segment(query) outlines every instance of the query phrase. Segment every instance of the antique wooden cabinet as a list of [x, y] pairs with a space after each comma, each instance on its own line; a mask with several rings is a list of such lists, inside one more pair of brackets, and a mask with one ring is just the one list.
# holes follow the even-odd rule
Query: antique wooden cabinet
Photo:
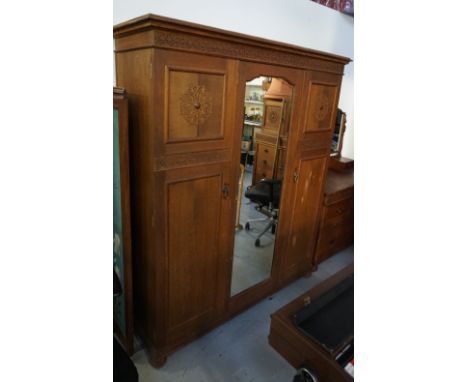
[[323, 206], [321, 216], [320, 226], [314, 261], [317, 265], [339, 251], [347, 247], [353, 243], [354, 235], [354, 170], [335, 171], [329, 167], [324, 190]]
[[[134, 267], [135, 327], [150, 350], [152, 364], [157, 367], [163, 364], [168, 354], [293, 280], [312, 271], [314, 267], [312, 254], [316, 243], [324, 181], [344, 65], [349, 62], [347, 58], [152, 15], [148, 15], [114, 26], [117, 86], [126, 87], [130, 104], [132, 212]], [[294, 89], [291, 106], [287, 156], [284, 160], [284, 177], [281, 198], [281, 220], [277, 229], [275, 251], [270, 279], [230, 298], [230, 286], [236, 213], [236, 192], [240, 171], [239, 156], [243, 123], [245, 83], [259, 76], [271, 76], [285, 79]]]
[[264, 123], [260, 132], [256, 134], [255, 158], [253, 176], [253, 184], [262, 178], [283, 179], [285, 167], [288, 142], [290, 115], [290, 100], [286, 99], [271, 99], [265, 99], [264, 106]]
[[287, 138], [285, 139], [276, 135], [266, 134], [262, 132], [256, 133], [255, 155], [253, 175], [253, 184], [263, 178], [278, 179], [282, 179], [284, 175], [285, 162], [286, 156]]

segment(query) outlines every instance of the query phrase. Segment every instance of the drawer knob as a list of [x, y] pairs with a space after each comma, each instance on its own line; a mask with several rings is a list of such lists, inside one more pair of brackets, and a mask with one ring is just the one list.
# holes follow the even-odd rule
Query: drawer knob
[[268, 149], [264, 149], [264, 152], [267, 153], [270, 151]]
[[263, 162], [266, 166], [267, 162], [268, 164], [267, 160], [263, 160]]
[[343, 213], [343, 210], [341, 208], [337, 208], [336, 212], [337, 210], [337, 214], [338, 212], [339, 214]]

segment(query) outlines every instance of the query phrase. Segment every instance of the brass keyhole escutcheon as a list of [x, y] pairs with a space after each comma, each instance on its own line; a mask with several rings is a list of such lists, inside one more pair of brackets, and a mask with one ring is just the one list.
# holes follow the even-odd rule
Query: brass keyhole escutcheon
[[227, 199], [229, 195], [229, 185], [225, 183], [223, 187], [222, 192], [224, 199]]
[[293, 175], [293, 180], [296, 184], [297, 183], [299, 178], [299, 175], [296, 169]]

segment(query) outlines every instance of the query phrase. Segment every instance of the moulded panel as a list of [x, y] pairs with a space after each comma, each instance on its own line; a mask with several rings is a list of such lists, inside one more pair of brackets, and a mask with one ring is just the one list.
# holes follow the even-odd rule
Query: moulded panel
[[221, 174], [180, 181], [168, 184], [168, 209], [167, 213], [168, 235], [169, 308], [168, 315], [169, 331], [187, 330], [188, 328], [209, 325], [216, 303], [217, 276], [218, 264], [218, 232], [221, 204]]
[[167, 121], [167, 142], [173, 142], [199, 140], [219, 139], [223, 137], [225, 89], [225, 74], [220, 74], [178, 70], [170, 68], [167, 72], [168, 79], [167, 82], [166, 112], [168, 116]]
[[309, 87], [307, 97], [307, 115], [304, 132], [311, 132], [319, 130], [330, 129], [332, 128], [332, 118], [335, 114], [334, 108], [336, 104], [336, 98], [338, 94], [338, 86], [334, 85], [320, 84], [309, 82]]

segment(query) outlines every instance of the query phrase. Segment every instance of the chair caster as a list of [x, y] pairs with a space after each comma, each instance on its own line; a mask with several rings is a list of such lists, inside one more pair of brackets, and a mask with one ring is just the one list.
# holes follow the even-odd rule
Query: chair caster
[[302, 367], [297, 370], [297, 374], [294, 378], [293, 382], [319, 382], [319, 380], [313, 369], [308, 368], [304, 367]]
[[245, 229], [248, 230], [250, 230], [250, 224], [248, 221], [245, 225]]
[[255, 244], [256, 247], [259, 247], [260, 245], [260, 239], [256, 239]]

